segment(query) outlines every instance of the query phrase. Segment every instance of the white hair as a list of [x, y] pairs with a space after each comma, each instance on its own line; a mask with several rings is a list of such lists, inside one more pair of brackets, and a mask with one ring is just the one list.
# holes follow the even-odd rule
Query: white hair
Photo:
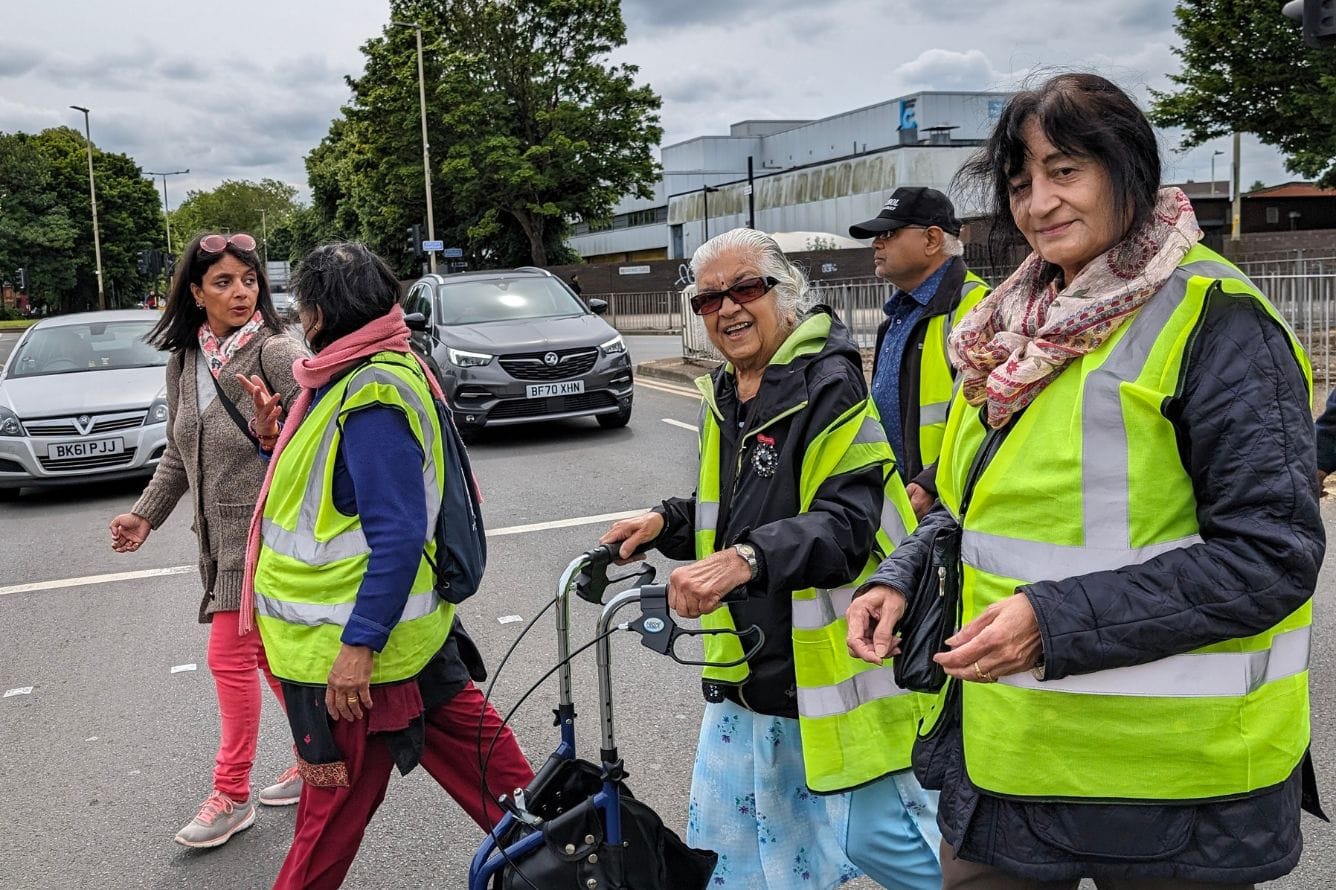
[[964, 246], [959, 237], [943, 231], [943, 244], [940, 252], [947, 257], [958, 257], [963, 255], [964, 251]]
[[762, 276], [774, 278], [779, 282], [774, 289], [781, 319], [795, 319], [813, 303], [809, 282], [804, 273], [788, 259], [774, 239], [763, 232], [746, 228], [737, 228], [714, 237], [697, 248], [690, 261], [693, 282], [683, 291], [689, 299], [699, 291], [696, 281], [702, 268], [727, 254], [742, 253], [756, 258], [758, 270]]

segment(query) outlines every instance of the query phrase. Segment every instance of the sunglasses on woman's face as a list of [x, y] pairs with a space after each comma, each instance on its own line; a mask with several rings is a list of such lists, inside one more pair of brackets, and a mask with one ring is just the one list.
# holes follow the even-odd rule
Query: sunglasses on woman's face
[[222, 252], [230, 244], [241, 250], [249, 252], [256, 250], [256, 242], [252, 235], [244, 233], [238, 233], [228, 236], [217, 234], [207, 235], [199, 241], [199, 250], [211, 254], [216, 254]]
[[690, 298], [690, 304], [693, 312], [701, 317], [719, 312], [726, 297], [731, 298], [736, 304], [741, 305], [755, 301], [765, 295], [780, 282], [772, 277], [756, 277], [739, 281], [726, 290], [699, 293]]

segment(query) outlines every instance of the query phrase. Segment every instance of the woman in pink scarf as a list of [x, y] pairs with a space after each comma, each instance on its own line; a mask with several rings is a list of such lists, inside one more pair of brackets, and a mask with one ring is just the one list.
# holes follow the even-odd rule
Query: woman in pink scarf
[[[256, 437], [252, 404], [237, 375], [267, 378], [278, 394], [266, 408], [277, 414], [298, 389], [291, 372], [293, 362], [306, 353], [301, 344], [284, 334], [284, 322], [274, 308], [254, 238], [245, 233], [200, 235], [184, 248], [163, 316], [148, 338], [156, 347], [173, 353], [167, 367], [168, 444], [149, 485], [130, 511], [117, 516], [109, 523], [114, 551], [137, 553], [153, 529], [159, 528], [183, 496], [190, 494], [204, 590], [198, 620], [209, 625], [207, 662], [216, 687], [221, 732], [210, 794], [174, 839], [183, 846], [217, 847], [252, 824], [257, 816], [249, 780], [256, 754], [262, 696], [261, 673], [277, 693], [257, 632], [238, 634], [246, 528], [267, 467], [259, 451], [267, 442]], [[272, 806], [296, 804], [302, 781], [292, 767], [257, 795], [260, 803]]]
[[[445, 466], [433, 400], [441, 391], [427, 367], [411, 353], [395, 277], [382, 260], [360, 244], [344, 243], [320, 247], [303, 259], [294, 282], [295, 304], [314, 356], [297, 362], [293, 370], [302, 390], [281, 428], [270, 418], [259, 432], [279, 435], [251, 527], [242, 604], [243, 622], [255, 617], [274, 673], [282, 685], [304, 785], [293, 842], [274, 887], [284, 890], [339, 887], [356, 854], [364, 832], [385, 794], [392, 767], [406, 774], [420, 763], [485, 831], [499, 820], [496, 796], [527, 785], [533, 774], [513, 736], [470, 679], [484, 676], [476, 651], [454, 618], [454, 606], [435, 594], [431, 562]], [[269, 394], [261, 380], [249, 381], [257, 412], [268, 415]]]
[[1308, 662], [1314, 589], [1325, 543], [1316, 497], [1309, 360], [1276, 309], [1243, 273], [1203, 244], [1193, 208], [1178, 188], [1162, 188], [1155, 132], [1128, 94], [1097, 74], [1066, 74], [1014, 95], [968, 173], [985, 186], [1001, 232], [1024, 237], [1034, 252], [956, 327], [948, 343], [962, 386], [951, 406], [937, 477], [941, 501], [859, 592], [848, 613], [850, 651], [877, 664], [919, 628], [896, 628], [910, 599], [918, 609], [959, 586], [960, 621], [921, 650], [947, 674], [939, 711], [914, 750], [915, 766], [923, 786], [940, 789], [943, 888], [1074, 890], [1087, 877], [1100, 889], [1250, 888], [1290, 872], [1301, 855], [1300, 807], [1319, 813], [1309, 746]]

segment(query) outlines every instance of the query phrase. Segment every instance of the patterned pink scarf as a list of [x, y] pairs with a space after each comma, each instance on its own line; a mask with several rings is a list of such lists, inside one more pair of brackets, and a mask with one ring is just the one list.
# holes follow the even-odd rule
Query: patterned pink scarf
[[[304, 420], [313, 400], [314, 391], [360, 361], [381, 352], [389, 351], [410, 354], [410, 333], [405, 323], [402, 309], [396, 305], [386, 315], [331, 343], [315, 355], [297, 360], [293, 365], [294, 378], [303, 387], [296, 401], [286, 412], [286, 419], [269, 461], [266, 474], [253, 515], [248, 538], [238, 630], [239, 636], [248, 633], [253, 625], [254, 599], [254, 577], [259, 555], [263, 514], [268, 492], [282, 451]], [[423, 361], [414, 355], [422, 369], [434, 396], [440, 399], [443, 395], [435, 378]]]
[[201, 351], [214, 378], [218, 378], [223, 368], [233, 355], [253, 339], [264, 323], [261, 313], [257, 310], [245, 324], [221, 338], [214, 334], [207, 321], [202, 324], [198, 332], [198, 338]]
[[988, 426], [999, 429], [1014, 414], [1030, 404], [1071, 361], [1097, 349], [1167, 281], [1183, 257], [1202, 237], [1187, 195], [1177, 188], [1161, 188], [1151, 221], [1084, 267], [1060, 292], [1056, 283], [1056, 269], [1035, 253], [956, 325], [947, 344], [952, 362], [963, 373], [963, 394], [970, 405], [987, 404]]

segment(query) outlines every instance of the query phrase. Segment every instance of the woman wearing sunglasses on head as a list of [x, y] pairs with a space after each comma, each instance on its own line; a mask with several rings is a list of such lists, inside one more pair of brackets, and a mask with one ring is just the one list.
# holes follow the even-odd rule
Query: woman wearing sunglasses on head
[[[256, 671], [261, 671], [276, 694], [280, 691], [269, 670], [258, 634], [237, 632], [247, 531], [267, 465], [260, 450], [272, 448], [275, 438], [262, 435], [297, 393], [292, 364], [306, 354], [301, 344], [282, 333], [284, 326], [271, 300], [265, 273], [250, 234], [211, 234], [194, 239], [183, 251], [162, 318], [148, 337], [152, 344], [173, 353], [166, 372], [167, 447], [148, 486], [133, 508], [111, 520], [112, 547], [119, 552], [136, 552], [188, 491], [192, 497], [192, 518], [199, 545], [199, 567], [205, 588], [198, 619], [210, 625], [207, 660], [217, 691], [221, 733], [211, 793], [175, 840], [190, 847], [217, 847], [254, 822], [255, 812], [250, 793], [250, 774], [256, 751], [262, 691]], [[293, 767], [258, 795], [261, 803], [271, 805], [296, 804], [302, 783]], [[261, 417], [238, 377], [267, 379], [274, 395]]]
[[[835, 887], [863, 870], [886, 887], [916, 890], [939, 885], [934, 795], [922, 791], [907, 768], [920, 700], [894, 686], [890, 667], [862, 665], [846, 653], [842, 612], [857, 581], [914, 526], [913, 513], [864, 380], [860, 351], [841, 322], [824, 305], [802, 311], [808, 283], [767, 234], [738, 228], [703, 244], [692, 258], [691, 306], [727, 363], [697, 383], [704, 397], [697, 489], [691, 498], [671, 498], [642, 516], [615, 523], [601, 541], [619, 542], [622, 559], [653, 547], [672, 559], [695, 560], [669, 576], [671, 608], [714, 629], [743, 629], [745, 636], [707, 636], [703, 688], [706, 701], [690, 795], [687, 842], [721, 854], [711, 886], [740, 888]], [[760, 650], [742, 660], [756, 640], [744, 631], [754, 625], [765, 633]], [[747, 588], [747, 600], [720, 602], [738, 587]]]

